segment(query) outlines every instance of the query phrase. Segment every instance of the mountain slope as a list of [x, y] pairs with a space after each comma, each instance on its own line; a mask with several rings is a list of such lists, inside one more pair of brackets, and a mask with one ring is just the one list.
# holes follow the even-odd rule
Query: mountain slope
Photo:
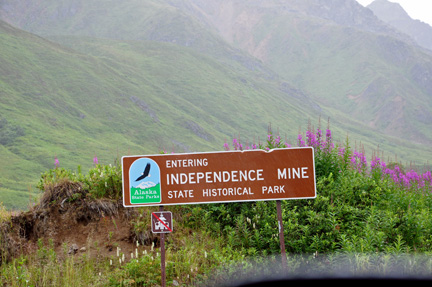
[[419, 20], [415, 20], [411, 18], [403, 8], [397, 3], [390, 2], [386, 0], [376, 0], [367, 6], [367, 8], [371, 9], [376, 16], [380, 19], [394, 28], [408, 35], [413, 39], [421, 46], [427, 49], [432, 50], [432, 27], [426, 23]]
[[[72, 39], [77, 50], [67, 49], [57, 44], [14, 28], [0, 21], [1, 53], [0, 96], [1, 131], [8, 137], [2, 139], [0, 158], [5, 164], [1, 166], [3, 201], [12, 205], [18, 195], [15, 190], [22, 190], [21, 197], [28, 198], [29, 194], [24, 192], [37, 182], [38, 175], [46, 169], [54, 166], [54, 157], [58, 156], [61, 166], [75, 169], [79, 162], [86, 168], [91, 167], [92, 159], [96, 154], [101, 162], [112, 162], [115, 157], [127, 154], [156, 153], [163, 149], [176, 152], [220, 150], [224, 140], [240, 133], [243, 139], [251, 141], [265, 130], [270, 122], [280, 127], [281, 132], [292, 134], [312, 116], [316, 107], [307, 106], [308, 98], [297, 91], [291, 90], [282, 82], [261, 77], [238, 64], [237, 68], [221, 65], [210, 58], [171, 44], [148, 42], [122, 42], [92, 39], [84, 40]], [[79, 54], [78, 49], [92, 51], [98, 56]]]
[[[384, 24], [369, 11], [354, 1], [322, 1], [314, 0], [302, 1], [288, 0], [283, 2], [277, 1], [220, 1], [205, 10], [206, 23], [214, 26], [228, 42], [239, 48], [249, 52], [290, 82], [296, 83], [297, 87], [309, 93], [321, 106], [346, 112], [349, 117], [354, 117], [378, 132], [421, 143], [431, 144], [432, 136], [428, 131], [430, 122], [426, 118], [431, 118], [432, 104], [430, 95], [432, 91], [430, 83], [432, 67], [432, 57], [418, 48], [410, 38]], [[196, 6], [190, 5], [188, 9], [197, 14], [206, 7], [201, 0], [189, 0]], [[199, 5], [200, 9], [189, 9]]]
[[[22, 27], [40, 35], [49, 36], [59, 42], [59, 38], [51, 35], [93, 36], [126, 40], [147, 40], [174, 43], [213, 57], [225, 65], [231, 65], [233, 60], [252, 70], [261, 70], [266, 78], [281, 77], [298, 90], [305, 91], [326, 110], [338, 110], [350, 117], [354, 115], [356, 119], [375, 131], [391, 136], [403, 136], [404, 140], [429, 144], [432, 139], [426, 122], [417, 120], [429, 118], [432, 113], [429, 93], [431, 89], [428, 75], [432, 70], [431, 57], [418, 50], [410, 38], [380, 21], [369, 9], [363, 7], [355, 1], [335, 0], [328, 1], [308, 0], [265, 1], [261, 0], [247, 1], [170, 0], [162, 1], [130, 1], [128, 5], [115, 1], [106, 2], [102, 5], [95, 2], [61, 0], [29, 4], [25, 10], [23, 1], [3, 1], [1, 12], [2, 17]], [[402, 116], [389, 110], [389, 102], [403, 102]], [[235, 47], [248, 53], [265, 64], [246, 57], [234, 49], [227, 46], [217, 35]], [[361, 94], [373, 90], [379, 99], [371, 102], [363, 100]], [[378, 83], [384, 82], [388, 85], [393, 85], [391, 97]], [[343, 122], [343, 117], [334, 119]], [[385, 105], [372, 108], [376, 104]]]
[[0, 76], [0, 157], [7, 165], [2, 166], [1, 194], [11, 194], [18, 188], [23, 199], [29, 197], [26, 192], [37, 179], [38, 173], [53, 166], [55, 156], [59, 157], [61, 166], [75, 168], [79, 162], [88, 168], [94, 155], [107, 162], [120, 155], [136, 153], [157, 153], [161, 148], [178, 152], [220, 150], [224, 139], [240, 136], [242, 140], [256, 141], [270, 123], [294, 143], [299, 127], [305, 128], [309, 119], [330, 117], [333, 131], [343, 137], [348, 133], [355, 146], [360, 141], [370, 149], [377, 147], [405, 161], [412, 160], [421, 165], [432, 155], [430, 125], [432, 118], [432, 61], [430, 55], [417, 48], [410, 38], [380, 21], [372, 12], [352, 0], [220, 1], [196, 0], [134, 1], [37, 1], [5, 0], [0, 3], [0, 18], [43, 38], [21, 31], [1, 21], [0, 62], [2, 69]]

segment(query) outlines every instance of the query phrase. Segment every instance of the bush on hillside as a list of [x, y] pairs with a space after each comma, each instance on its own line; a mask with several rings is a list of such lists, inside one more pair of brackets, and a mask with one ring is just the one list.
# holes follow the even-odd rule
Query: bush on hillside
[[[432, 217], [430, 213], [432, 202], [430, 194], [432, 189], [432, 180], [430, 170], [421, 175], [412, 170], [405, 173], [399, 165], [393, 163], [392, 168], [375, 156], [372, 160], [369, 167], [364, 152], [350, 149], [348, 138], [345, 145], [334, 145], [329, 127], [324, 135], [319, 128], [315, 131], [309, 128], [305, 136], [300, 134], [297, 139], [297, 146], [310, 146], [314, 148], [317, 189], [316, 199], [282, 201], [284, 232], [287, 252], [292, 253], [367, 252], [386, 252], [390, 253], [413, 252], [432, 252]], [[193, 206], [185, 206], [189, 210], [188, 225], [193, 226], [203, 226], [215, 233], [227, 237], [228, 243], [237, 247], [257, 250], [263, 254], [280, 252], [275, 202], [265, 202], [217, 204]], [[233, 150], [239, 150], [260, 148], [266, 150], [291, 146], [286, 142], [282, 142], [281, 138], [269, 131], [266, 142], [258, 145], [245, 146], [237, 139], [233, 139]], [[230, 150], [229, 143], [224, 143], [224, 150]]]
[[[57, 167], [46, 172], [41, 175], [41, 178], [38, 184], [38, 188], [46, 194], [51, 190], [54, 185], [67, 181], [71, 184], [80, 184], [83, 191], [81, 195], [77, 194], [73, 195], [78, 198], [82, 195], [95, 199], [103, 198], [108, 199], [117, 200], [121, 199], [122, 193], [122, 177], [121, 166], [117, 164], [113, 165], [107, 165], [95, 164], [95, 167], [89, 170], [88, 174], [85, 175], [81, 173], [81, 168], [78, 166], [78, 172], [74, 172], [61, 167]], [[71, 193], [69, 196], [74, 197]]]
[[[284, 228], [287, 252], [294, 253], [365, 252], [430, 252], [432, 247], [432, 217], [430, 213], [432, 203], [430, 195], [432, 188], [432, 177], [430, 171], [420, 174], [412, 170], [406, 172], [397, 164], [386, 165], [380, 158], [374, 156], [369, 164], [363, 151], [351, 150], [348, 139], [343, 145], [335, 145], [329, 127], [324, 134], [320, 128], [316, 130], [308, 129], [305, 135], [298, 135], [297, 146], [310, 146], [314, 148], [317, 197], [313, 199], [282, 201]], [[192, 228], [203, 228], [215, 234], [224, 236], [232, 247], [243, 248], [252, 254], [258, 252], [264, 254], [278, 253], [280, 249], [279, 244], [275, 202], [267, 201], [264, 202], [194, 205], [187, 205], [180, 208], [185, 223]], [[76, 173], [58, 167], [49, 171], [42, 175], [39, 187], [47, 193], [51, 190], [49, 186], [65, 180], [79, 184], [83, 191], [81, 194], [68, 195], [71, 200], [81, 196], [95, 199], [105, 198], [115, 200], [121, 199], [121, 167], [117, 165], [96, 165], [84, 176], [80, 170]], [[266, 142], [248, 146], [243, 144], [237, 139], [233, 139], [233, 150], [286, 148], [291, 146], [269, 130]], [[230, 149], [230, 145], [224, 143], [225, 150]]]

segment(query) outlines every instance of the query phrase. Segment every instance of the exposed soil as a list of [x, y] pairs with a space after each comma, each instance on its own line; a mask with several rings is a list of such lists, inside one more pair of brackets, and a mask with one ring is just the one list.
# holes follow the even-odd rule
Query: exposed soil
[[22, 254], [28, 254], [38, 250], [38, 242], [55, 249], [58, 256], [68, 256], [85, 252], [95, 256], [109, 257], [117, 255], [118, 246], [128, 259], [131, 253], [135, 252], [137, 240], [139, 241], [140, 249], [151, 246], [153, 244], [158, 245], [158, 237], [151, 234], [151, 227], [146, 222], [146, 218], [150, 218], [150, 214], [146, 215], [140, 214], [134, 209], [127, 209], [122, 206], [121, 202], [107, 199], [90, 199], [79, 183], [66, 182], [47, 187], [40, 202], [30, 210], [12, 215], [11, 220], [13, 224], [3, 224], [0, 228], [0, 263], [2, 258], [9, 260]]

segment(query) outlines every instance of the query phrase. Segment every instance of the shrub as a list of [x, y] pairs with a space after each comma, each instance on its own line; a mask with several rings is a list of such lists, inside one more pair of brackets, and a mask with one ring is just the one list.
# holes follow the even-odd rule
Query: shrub
[[116, 200], [120, 199], [122, 195], [122, 171], [120, 165], [103, 165], [97, 164], [94, 168], [90, 169], [89, 173], [81, 179], [84, 184], [84, 188], [87, 189], [90, 195], [95, 198], [108, 198]]
[[[348, 139], [343, 147], [333, 145], [332, 133], [328, 127], [325, 136], [319, 127], [316, 131], [309, 128], [305, 136], [300, 134], [297, 138], [298, 147], [309, 146], [314, 147], [317, 199], [282, 201], [284, 232], [287, 252], [293, 253], [366, 252], [430, 252], [432, 247], [432, 217], [430, 213], [432, 202], [430, 195], [432, 188], [432, 178], [430, 170], [420, 174], [412, 170], [405, 172], [398, 164], [386, 165], [379, 157], [373, 157], [369, 166], [364, 151], [351, 151]], [[280, 252], [275, 203], [269, 200], [267, 202], [217, 204], [185, 207], [191, 214], [199, 216], [207, 229], [223, 235], [231, 246], [243, 248], [253, 248], [263, 254]], [[266, 150], [289, 147], [288, 143], [282, 141], [269, 130], [266, 142], [257, 145], [245, 146], [237, 139], [233, 139], [233, 149], [238, 150], [259, 148]], [[192, 226], [197, 224], [191, 215], [187, 220]], [[229, 145], [225, 142], [224, 149], [229, 150]]]
[[88, 174], [84, 175], [80, 172], [82, 168], [78, 167], [78, 173], [64, 168], [58, 167], [49, 170], [41, 175], [41, 178], [37, 186], [41, 191], [46, 192], [51, 189], [49, 187], [64, 181], [68, 181], [72, 183], [81, 183], [85, 192], [83, 193], [92, 198], [105, 198], [117, 200], [121, 198], [122, 192], [122, 175], [121, 166], [117, 165], [106, 165], [96, 164], [95, 167], [89, 170]]

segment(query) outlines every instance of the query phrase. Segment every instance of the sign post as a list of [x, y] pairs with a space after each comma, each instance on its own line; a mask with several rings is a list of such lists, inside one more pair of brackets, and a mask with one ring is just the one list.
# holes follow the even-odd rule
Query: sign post
[[164, 211], [164, 206], [159, 206], [159, 212], [153, 212], [151, 216], [151, 220], [152, 230], [153, 233], [161, 233], [161, 286], [164, 287], [166, 286], [166, 278], [165, 255], [165, 234], [173, 231], [172, 217], [172, 213]]
[[[165, 257], [165, 234], [163, 231], [161, 234], [161, 286], [164, 287], [166, 286], [166, 276]], [[164, 208], [163, 206], [160, 206], [160, 210], [161, 212], [165, 209]], [[165, 227], [166, 225], [164, 222], [163, 226]], [[167, 228], [169, 228], [168, 226]], [[171, 225], [172, 227], [172, 224]]]
[[127, 207], [150, 206], [161, 206], [162, 210], [164, 205], [199, 204], [275, 200], [277, 205], [279, 233], [282, 257], [282, 265], [286, 269], [286, 260], [281, 207], [281, 200], [296, 199], [311, 199], [316, 197], [316, 189], [314, 151], [312, 147], [274, 149], [269, 151], [259, 150], [217, 152], [207, 153], [165, 154], [142, 156], [128, 156], [122, 157], [123, 180], [123, 205]]
[[285, 247], [284, 232], [282, 216], [281, 201], [279, 200], [276, 201], [277, 209], [278, 227], [279, 231], [279, 235], [281, 252], [281, 256], [282, 266], [285, 271], [287, 268], [286, 252]]

